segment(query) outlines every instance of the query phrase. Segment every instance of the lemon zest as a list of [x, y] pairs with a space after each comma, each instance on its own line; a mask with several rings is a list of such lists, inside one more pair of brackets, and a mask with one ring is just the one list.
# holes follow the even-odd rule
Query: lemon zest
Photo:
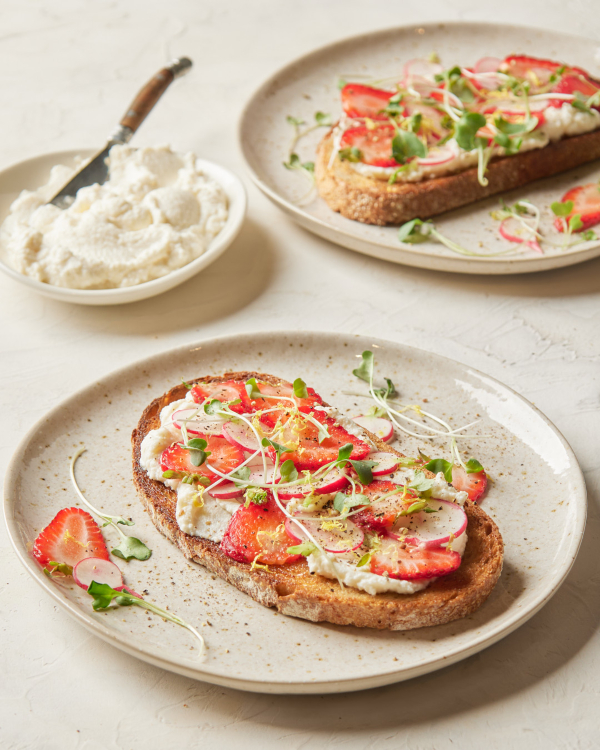
[[69, 540], [74, 542], [78, 545], [84, 548], [87, 548], [88, 544], [86, 543], [81, 542], [72, 535], [68, 529], [66, 529], [64, 536], [65, 541], [69, 541]]

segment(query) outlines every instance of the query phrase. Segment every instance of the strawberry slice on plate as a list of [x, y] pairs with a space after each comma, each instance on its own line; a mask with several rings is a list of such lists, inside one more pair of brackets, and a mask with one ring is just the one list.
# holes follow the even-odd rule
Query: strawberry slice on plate
[[165, 471], [169, 470], [191, 474], [196, 474], [206, 476], [212, 480], [218, 477], [207, 465], [207, 463], [225, 475], [237, 468], [244, 460], [244, 452], [238, 447], [233, 445], [223, 437], [200, 434], [194, 437], [206, 440], [207, 444], [206, 451], [212, 453], [202, 465], [196, 466], [192, 463], [190, 452], [177, 442], [173, 444], [162, 452], [160, 459], [161, 468]]
[[229, 381], [209, 383], [200, 383], [195, 385], [190, 391], [195, 402], [201, 403], [207, 400], [212, 400], [216, 399], [222, 402], [228, 402], [241, 400], [241, 403], [232, 405], [231, 410], [237, 413], [244, 413], [251, 411], [250, 402], [245, 387], [245, 383], [242, 381], [229, 380]]
[[[401, 492], [378, 502], [378, 498], [389, 492], [399, 489], [398, 485], [389, 481], [375, 480], [368, 485], [364, 485], [356, 490], [371, 499], [371, 505], [363, 507], [361, 511], [352, 516], [353, 522], [361, 528], [379, 533], [387, 531], [395, 522], [398, 514], [405, 506], [401, 498]], [[413, 501], [417, 495], [411, 491], [408, 495]]]
[[369, 128], [362, 126], [348, 129], [344, 132], [340, 141], [340, 150], [347, 149], [356, 149], [361, 153], [360, 161], [373, 166], [388, 167], [399, 166], [392, 154], [392, 141], [395, 135], [395, 127], [388, 123], [379, 125], [374, 128]]
[[468, 495], [470, 500], [474, 502], [478, 502], [485, 492], [488, 484], [488, 479], [485, 471], [477, 472], [467, 473], [463, 467], [459, 465], [453, 465], [452, 470], [452, 486], [459, 491], [465, 491]]
[[412, 545], [400, 541], [384, 539], [379, 549], [372, 554], [370, 561], [370, 571], [377, 575], [387, 575], [391, 578], [403, 580], [417, 580], [443, 576], [451, 573], [459, 567], [461, 562], [461, 557], [457, 552], [451, 551], [443, 547], [430, 548], [420, 545]]
[[243, 505], [235, 512], [231, 519], [219, 547], [228, 557], [239, 562], [251, 563], [255, 561], [262, 564], [273, 565], [283, 565], [299, 560], [301, 556], [287, 553], [287, 548], [297, 544], [297, 539], [290, 537], [285, 528], [286, 517], [276, 503], [269, 491], [266, 503], [259, 505], [251, 502], [247, 508]]
[[43, 567], [50, 562], [60, 562], [73, 567], [83, 559], [94, 557], [109, 560], [109, 554], [100, 529], [90, 514], [79, 507], [61, 509], [48, 526], [39, 534], [34, 543], [33, 550], [33, 556]]
[[354, 118], [387, 119], [387, 115], [382, 112], [388, 106], [390, 98], [396, 93], [360, 84], [347, 83], [341, 91], [341, 96], [343, 111], [350, 117]]
[[[329, 436], [319, 443], [318, 427], [306, 419], [303, 414], [289, 414], [282, 419], [283, 430], [281, 434], [275, 433], [273, 440], [291, 449], [281, 455], [281, 462], [291, 459], [297, 470], [314, 470], [336, 459], [340, 448], [346, 444], [351, 443], [353, 447], [350, 457], [353, 460], [361, 460], [367, 457], [370, 451], [370, 446], [365, 442], [350, 433], [321, 411], [315, 410], [310, 415], [327, 428]], [[268, 450], [271, 460], [275, 459], [275, 451], [271, 446]]]
[[600, 188], [598, 183], [591, 183], [582, 186], [578, 186], [570, 190], [562, 197], [561, 202], [564, 203], [571, 201], [573, 202], [573, 209], [566, 217], [557, 217], [554, 222], [556, 229], [561, 232], [565, 231], [569, 221], [574, 215], [579, 214], [581, 218], [582, 225], [573, 231], [579, 232], [583, 231], [599, 223], [600, 223]]

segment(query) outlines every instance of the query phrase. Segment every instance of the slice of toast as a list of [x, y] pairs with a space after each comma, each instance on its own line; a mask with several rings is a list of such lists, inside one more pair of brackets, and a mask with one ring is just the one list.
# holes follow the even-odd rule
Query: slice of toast
[[[409, 595], [390, 593], [372, 595], [347, 587], [341, 587], [337, 581], [310, 574], [305, 560], [282, 566], [271, 566], [267, 572], [230, 559], [219, 548], [218, 543], [182, 532], [176, 521], [176, 493], [160, 482], [150, 479], [140, 464], [141, 443], [147, 432], [160, 426], [160, 412], [164, 406], [185, 396], [186, 386], [178, 385], [151, 403], [145, 410], [132, 434], [134, 483], [139, 496], [159, 531], [177, 546], [186, 557], [204, 566], [265, 606], [274, 607], [282, 613], [309, 620], [380, 629], [403, 630], [446, 623], [464, 617], [478, 609], [492, 591], [501, 573], [503, 557], [503, 541], [495, 522], [477, 505], [467, 500], [465, 507], [468, 518], [466, 549], [460, 568], [451, 574], [437, 579], [425, 590]], [[196, 379], [192, 383], [246, 380], [251, 377], [276, 385], [282, 380], [266, 374], [253, 372], [229, 372], [220, 377], [209, 376]], [[401, 455], [368, 431], [364, 432], [379, 450]]]
[[333, 140], [331, 131], [319, 144], [315, 166], [316, 183], [319, 193], [331, 209], [350, 219], [364, 223], [377, 225], [400, 224], [415, 218], [425, 219], [511, 189], [517, 188], [536, 180], [552, 176], [600, 158], [600, 130], [580, 135], [567, 137], [544, 147], [493, 160], [489, 163], [486, 174], [488, 185], [483, 187], [478, 181], [476, 166], [454, 174], [408, 183], [389, 183], [361, 175], [353, 169], [349, 162], [335, 158], [330, 166]]

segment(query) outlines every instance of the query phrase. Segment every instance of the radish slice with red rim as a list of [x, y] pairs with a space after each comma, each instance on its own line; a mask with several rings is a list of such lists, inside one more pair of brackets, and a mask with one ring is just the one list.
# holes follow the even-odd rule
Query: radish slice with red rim
[[[501, 222], [498, 230], [501, 237], [512, 243], [523, 243], [539, 254], [545, 254], [533, 232], [529, 232], [519, 223], [516, 218], [508, 217]], [[523, 234], [528, 235], [531, 239], [526, 239]]]
[[223, 424], [222, 433], [226, 440], [236, 447], [248, 452], [254, 452], [260, 449], [260, 445], [254, 432], [244, 423], [237, 423], [230, 421]]
[[184, 423], [189, 434], [207, 434], [221, 436], [224, 422], [214, 418], [204, 418], [202, 411], [198, 412], [198, 407], [182, 408], [172, 414], [171, 420], [175, 427], [181, 430]]
[[456, 153], [450, 146], [443, 146], [439, 148], [435, 147], [429, 150], [426, 157], [418, 158], [417, 161], [420, 166], [436, 166], [448, 163], [449, 162], [456, 158]]
[[244, 488], [236, 486], [233, 482], [223, 482], [210, 490], [209, 495], [217, 499], [221, 499], [225, 500], [238, 498], [244, 495]]
[[486, 73], [496, 73], [499, 69], [503, 62], [500, 58], [492, 57], [484, 57], [477, 61], [474, 66], [473, 72], [477, 74]]
[[386, 442], [392, 439], [394, 435], [393, 423], [385, 418], [361, 415], [352, 418], [358, 425], [367, 430], [381, 439]]
[[456, 538], [462, 535], [467, 527], [467, 515], [461, 506], [450, 501], [441, 500], [431, 498], [428, 506], [436, 512], [430, 513], [422, 512], [398, 518], [390, 533], [397, 538], [405, 528], [408, 532], [404, 538], [411, 544], [421, 544], [428, 548], [438, 547], [450, 541], [450, 537]]
[[431, 83], [435, 83], [435, 75], [443, 73], [443, 66], [438, 63], [431, 62], [427, 60], [416, 58], [408, 61], [404, 66], [403, 71], [403, 75], [405, 79], [411, 78], [425, 79]]
[[368, 455], [366, 460], [371, 461], [376, 461], [377, 465], [372, 470], [373, 476], [379, 476], [389, 474], [395, 471], [399, 465], [399, 459], [395, 455], [384, 452], [374, 452]]
[[74, 568], [73, 571], [73, 577], [78, 586], [86, 590], [93, 581], [98, 583], [107, 584], [116, 590], [124, 586], [122, 574], [119, 568], [112, 562], [101, 558], [93, 557], [82, 559]]
[[315, 494], [328, 494], [339, 491], [346, 487], [349, 481], [346, 475], [338, 469], [333, 469], [327, 473], [323, 479], [311, 485], [309, 484], [279, 489], [278, 494], [282, 499], [301, 498], [307, 496], [313, 489]]
[[[350, 520], [338, 521], [341, 526], [331, 526], [327, 528], [322, 528], [323, 523], [329, 524], [336, 522], [336, 517], [316, 517], [312, 519], [301, 522], [323, 548], [327, 552], [335, 554], [344, 554], [358, 549], [364, 543], [364, 532]], [[289, 518], [286, 518], [285, 527], [288, 534], [300, 542], [307, 541], [308, 537], [298, 525]]]

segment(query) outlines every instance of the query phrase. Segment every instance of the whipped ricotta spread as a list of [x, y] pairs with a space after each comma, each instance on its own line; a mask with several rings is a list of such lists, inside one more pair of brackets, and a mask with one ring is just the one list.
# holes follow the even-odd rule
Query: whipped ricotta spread
[[221, 186], [200, 169], [193, 153], [179, 154], [165, 146], [134, 149], [124, 145], [115, 145], [109, 153], [109, 178], [103, 185], [95, 184], [80, 189], [70, 206], [63, 210], [47, 203], [74, 174], [75, 170], [58, 164], [52, 169], [49, 182], [35, 191], [25, 191], [13, 202], [8, 216], [0, 230], [0, 245], [9, 264], [22, 274], [55, 286], [79, 289], [102, 289], [132, 286], [161, 277], [189, 263], [206, 252], [212, 239], [221, 231], [228, 217], [228, 199]]
[[[543, 125], [530, 133], [523, 136], [519, 152], [542, 148], [567, 136], [579, 135], [593, 131], [600, 127], [600, 112], [593, 110], [589, 112], [578, 110], [568, 102], [559, 107], [549, 107], [543, 110]], [[396, 182], [416, 182], [462, 171], [478, 165], [478, 150], [467, 151], [459, 147], [455, 139], [451, 138], [444, 147], [453, 150], [454, 158], [439, 164], [421, 165], [418, 159], [411, 163], [411, 168], [397, 173]], [[348, 162], [351, 168], [361, 175], [383, 181], [387, 181], [393, 173], [397, 171], [397, 167], [380, 167], [358, 162]], [[497, 145], [493, 151], [493, 157], [505, 156], [505, 149]], [[430, 156], [435, 155], [435, 148], [431, 149]]]
[[[180, 529], [187, 534], [220, 542], [234, 513], [239, 509], [243, 499], [224, 500], [214, 497], [208, 491], [200, 492], [198, 487], [183, 482], [181, 478], [164, 478], [161, 463], [161, 453], [174, 443], [182, 440], [181, 430], [175, 423], [177, 419], [176, 412], [183, 409], [189, 410], [191, 405], [200, 406], [194, 402], [192, 394], [189, 390], [186, 398], [172, 402], [163, 408], [160, 415], [161, 426], [148, 432], [141, 444], [140, 463], [150, 478], [162, 482], [177, 493], [176, 520]], [[318, 549], [306, 557], [310, 572], [334, 579], [349, 587], [364, 591], [372, 595], [385, 592], [411, 594], [426, 588], [435, 578], [416, 581], [401, 580], [375, 574], [356, 564], [365, 550], [339, 554]], [[305, 506], [305, 498], [292, 498], [288, 502], [285, 510], [292, 515], [305, 515], [319, 512], [334, 499], [336, 493], [311, 496], [312, 502]], [[468, 497], [467, 493], [458, 491], [446, 482], [443, 473], [438, 473], [428, 494], [432, 498], [451, 501], [463, 506]], [[372, 444], [362, 427], [335, 409], [327, 406], [328, 414], [352, 434], [370, 443], [375, 453], [379, 448]], [[398, 469], [392, 474], [380, 478], [402, 485], [409, 483], [415, 478], [415, 470], [407, 467]], [[464, 532], [449, 543], [453, 551], [463, 555], [468, 535]], [[225, 422], [226, 418], [210, 417]]]

